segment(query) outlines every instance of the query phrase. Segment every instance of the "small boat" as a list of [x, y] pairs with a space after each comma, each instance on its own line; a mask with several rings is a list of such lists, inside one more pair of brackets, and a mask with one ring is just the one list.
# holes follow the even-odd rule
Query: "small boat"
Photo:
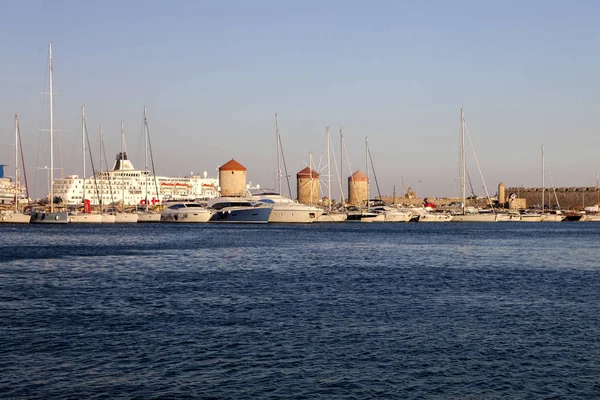
[[17, 223], [21, 224], [22, 223], [26, 224], [30, 223], [31, 215], [25, 214], [12, 210], [6, 210], [4, 211], [0, 211], [0, 223]]
[[239, 197], [220, 197], [211, 200], [208, 205], [214, 212], [209, 222], [213, 223], [267, 223], [272, 211], [271, 207], [263, 203], [254, 203]]
[[599, 213], [589, 214], [591, 213], [588, 213], [584, 214], [580, 220], [580, 221], [585, 222], [600, 222], [600, 215]]
[[15, 176], [13, 184], [14, 184], [14, 210], [6, 210], [0, 211], [0, 223], [13, 223], [26, 224], [30, 223], [31, 215], [20, 212], [18, 208], [19, 200], [19, 193], [21, 193], [21, 188], [19, 184], [19, 170], [18, 166], [19, 162], [18, 151], [20, 140], [20, 133], [18, 119], [19, 116], [15, 115]]
[[565, 212], [563, 221], [570, 222], [575, 222], [580, 221], [583, 216], [584, 215], [576, 212]]
[[175, 202], [171, 203], [168, 203], [167, 207], [160, 213], [160, 222], [175, 223], [205, 223], [209, 221], [213, 214], [213, 212], [209, 210], [201, 204], [194, 202]]

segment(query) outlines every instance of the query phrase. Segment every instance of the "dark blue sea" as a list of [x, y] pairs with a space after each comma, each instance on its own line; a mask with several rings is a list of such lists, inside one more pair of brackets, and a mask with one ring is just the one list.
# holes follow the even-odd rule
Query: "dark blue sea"
[[0, 398], [33, 398], [174, 399], [183, 398], [244, 399], [389, 399], [481, 399], [585, 399], [600, 398], [600, 223], [396, 224], [343, 224], [228, 226], [206, 224], [186, 225], [9, 226], [0, 224]]

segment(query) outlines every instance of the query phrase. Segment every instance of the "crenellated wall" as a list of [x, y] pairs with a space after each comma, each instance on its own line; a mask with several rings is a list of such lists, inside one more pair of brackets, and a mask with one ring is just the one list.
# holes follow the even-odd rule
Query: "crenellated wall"
[[[557, 198], [561, 209], [574, 209], [579, 210], [585, 207], [592, 206], [598, 204], [598, 197], [599, 193], [597, 187], [564, 187], [560, 188], [556, 188], [555, 191], [551, 188], [545, 190], [544, 201], [546, 208], [555, 208]], [[528, 207], [540, 207], [542, 199], [542, 188], [506, 187], [506, 192], [507, 199], [511, 194], [515, 194], [519, 198], [526, 198]]]

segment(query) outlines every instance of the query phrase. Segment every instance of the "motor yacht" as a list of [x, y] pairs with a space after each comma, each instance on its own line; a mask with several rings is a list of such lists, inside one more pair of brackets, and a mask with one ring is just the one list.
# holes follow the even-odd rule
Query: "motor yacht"
[[264, 203], [250, 201], [243, 197], [221, 197], [212, 199], [208, 203], [208, 207], [215, 212], [208, 222], [221, 223], [265, 223], [269, 222], [269, 218], [272, 211], [272, 207]]
[[209, 210], [201, 204], [196, 202], [175, 202], [173, 203], [168, 203], [165, 209], [160, 213], [160, 222], [179, 223], [203, 223], [208, 222], [213, 215], [213, 211]]
[[261, 189], [253, 189], [249, 190], [250, 196], [247, 196], [246, 199], [257, 203], [261, 203], [272, 208], [268, 222], [279, 223], [312, 223], [324, 213], [323, 209], [315, 206], [303, 204], [297, 201], [286, 198], [275, 192], [266, 191]]

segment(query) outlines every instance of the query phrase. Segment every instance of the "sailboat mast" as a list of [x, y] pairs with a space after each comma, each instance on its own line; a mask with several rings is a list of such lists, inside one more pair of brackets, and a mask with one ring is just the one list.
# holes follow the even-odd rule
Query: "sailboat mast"
[[461, 180], [462, 202], [462, 213], [465, 214], [466, 198], [466, 173], [465, 150], [465, 141], [464, 118], [464, 112], [462, 107], [460, 111], [461, 113]]
[[85, 143], [85, 120], [84, 105], [81, 106], [82, 129], [82, 170], [83, 174], [82, 178], [83, 184], [83, 192], [82, 201], [85, 202], [86, 194], [86, 182], [85, 159], [85, 150], [86, 152]]
[[541, 152], [542, 160], [541, 158], [542, 164], [542, 188], [541, 193], [542, 197], [541, 202], [541, 208], [542, 212], [544, 211], [545, 195], [545, 160], [544, 149], [544, 145], [542, 145], [541, 148]]
[[313, 166], [312, 159], [312, 152], [309, 152], [309, 165], [310, 181], [309, 179], [310, 185], [310, 205], [314, 204], [313, 201], [313, 173], [312, 164]]
[[344, 190], [344, 175], [342, 171], [344, 168], [344, 135], [342, 132], [342, 128], [340, 128], [340, 184], [342, 187], [342, 206], [345, 207], [346, 205], [344, 200], [343, 202]]
[[147, 213], [148, 211], [148, 168], [147, 164], [148, 142], [147, 120], [146, 107], [147, 106], [144, 106], [144, 126], [145, 148], [145, 208]]
[[276, 112], [275, 115], [276, 138], [276, 143], [277, 165], [277, 178], [278, 192], [281, 196], [282, 190], [282, 182], [281, 159], [281, 149], [280, 136], [278, 124], [278, 112]]
[[100, 175], [100, 198], [99, 200], [100, 212], [103, 213], [103, 184], [104, 182], [102, 166], [103, 161], [102, 152], [103, 141], [102, 134], [102, 127], [103, 126], [99, 125], [100, 148], [100, 152], [99, 156], [100, 162], [99, 177]]
[[121, 160], [120, 165], [121, 175], [122, 197], [122, 207], [121, 211], [124, 211], [125, 199], [124, 195], [125, 189], [125, 183], [123, 171], [124, 151], [124, 135], [123, 120], [121, 120], [121, 125], [120, 123], [121, 131]]
[[15, 190], [15, 211], [18, 212], [18, 195], [20, 186], [19, 183], [18, 160], [18, 117], [15, 113]]
[[368, 145], [368, 137], [365, 137], [365, 159], [366, 163], [367, 181], [367, 201], [366, 206], [367, 204], [367, 210], [369, 210], [370, 188], [370, 171], [369, 166]]
[[597, 205], [600, 206], [600, 191], [598, 189], [599, 180], [598, 171], [596, 171], [596, 189], [598, 197]]
[[328, 209], [330, 213], [331, 211], [331, 178], [330, 157], [330, 129], [328, 126], [326, 129], [327, 151], [327, 164], [328, 186]]
[[54, 178], [53, 159], [53, 135], [54, 131], [53, 122], [53, 75], [52, 52], [52, 46], [49, 42], [49, 82], [50, 96], [50, 211], [54, 213], [54, 199], [53, 182]]

